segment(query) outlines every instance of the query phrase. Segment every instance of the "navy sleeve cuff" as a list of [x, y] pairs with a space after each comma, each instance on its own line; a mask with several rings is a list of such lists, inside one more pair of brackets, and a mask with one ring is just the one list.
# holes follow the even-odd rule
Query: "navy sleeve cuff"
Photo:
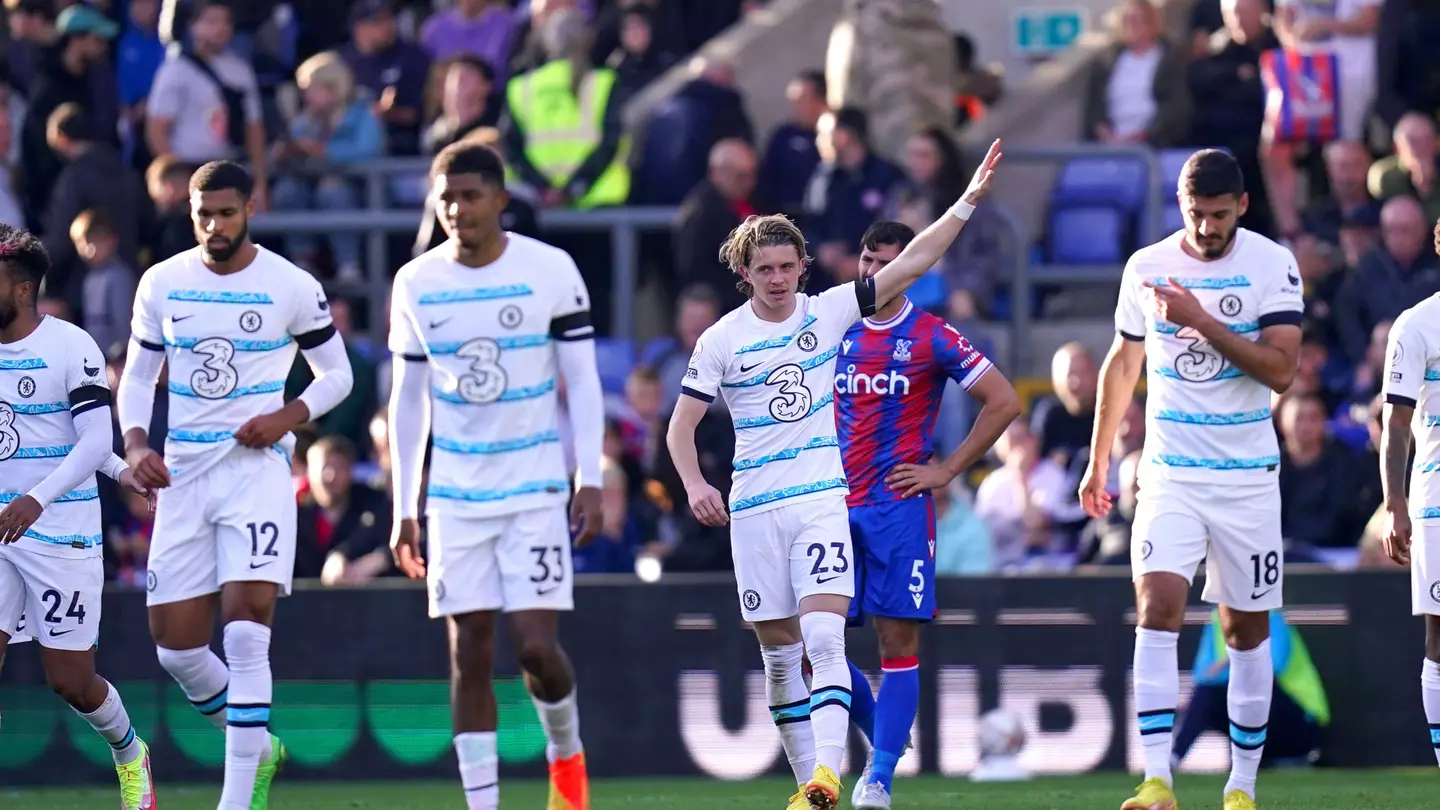
[[681, 393], [689, 396], [708, 404], [713, 402], [715, 398], [713, 395], [707, 394], [686, 386], [681, 386]]
[[1135, 335], [1122, 330], [1117, 330], [1118, 334], [1125, 339], [1131, 341], [1143, 342], [1145, 339], [1144, 335]]
[[1390, 393], [1386, 395], [1386, 403], [1414, 408], [1417, 404], [1417, 400], [1395, 393]]

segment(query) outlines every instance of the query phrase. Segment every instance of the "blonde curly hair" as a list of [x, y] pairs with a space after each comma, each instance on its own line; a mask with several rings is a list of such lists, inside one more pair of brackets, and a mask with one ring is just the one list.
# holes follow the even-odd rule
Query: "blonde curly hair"
[[719, 260], [740, 277], [736, 284], [737, 289], [748, 298], [754, 294], [754, 287], [744, 278], [744, 268], [749, 267], [759, 248], [789, 245], [793, 247], [800, 258], [802, 268], [797, 291], [803, 291], [810, 274], [811, 257], [807, 253], [806, 241], [799, 227], [785, 215], [751, 215], [732, 231], [719, 249]]

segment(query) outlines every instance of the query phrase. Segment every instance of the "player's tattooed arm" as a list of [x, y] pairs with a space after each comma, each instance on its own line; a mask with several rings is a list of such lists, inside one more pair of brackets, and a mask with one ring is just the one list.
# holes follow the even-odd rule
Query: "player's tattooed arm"
[[1408, 511], [1407, 478], [1411, 463], [1412, 434], [1411, 427], [1415, 406], [1413, 401], [1391, 394], [1384, 405], [1381, 444], [1381, 474], [1383, 498], [1386, 520], [1382, 544], [1387, 555], [1399, 565], [1409, 564], [1412, 526]]
[[992, 144], [964, 194], [950, 210], [916, 236], [897, 258], [889, 263], [874, 276], [877, 308], [882, 307], [901, 294], [942, 258], [958, 236], [975, 207], [988, 193], [996, 168], [1002, 157], [1001, 141], [997, 139]]

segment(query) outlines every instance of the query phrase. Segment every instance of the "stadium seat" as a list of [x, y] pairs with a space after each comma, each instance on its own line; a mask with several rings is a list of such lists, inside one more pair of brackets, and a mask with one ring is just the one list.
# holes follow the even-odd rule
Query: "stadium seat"
[[1101, 205], [1067, 207], [1052, 212], [1049, 226], [1051, 263], [1063, 265], [1118, 265], [1124, 262], [1123, 244], [1126, 227], [1125, 216], [1113, 207]]
[[635, 348], [632, 341], [626, 338], [598, 338], [595, 342], [597, 362], [603, 390], [609, 393], [623, 393], [626, 379], [635, 363]]
[[424, 206], [428, 195], [429, 183], [428, 173], [423, 172], [393, 174], [389, 176], [389, 189], [393, 204], [403, 207]]
[[1081, 205], [1114, 205], [1127, 212], [1136, 212], [1142, 207], [1146, 194], [1146, 165], [1139, 160], [1120, 158], [1079, 158], [1068, 161], [1062, 168], [1051, 196], [1052, 205], [1059, 208]]
[[1160, 167], [1162, 183], [1162, 196], [1170, 197], [1177, 188], [1181, 172], [1185, 163], [1195, 150], [1188, 149], [1165, 149], [1157, 152], [1156, 157]]

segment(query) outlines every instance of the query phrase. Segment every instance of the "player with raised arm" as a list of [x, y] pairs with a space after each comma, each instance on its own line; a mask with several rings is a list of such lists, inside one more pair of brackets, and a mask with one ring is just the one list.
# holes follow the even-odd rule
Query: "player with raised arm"
[[[270, 785], [285, 758], [284, 746], [268, 732], [272, 694], [270, 643], [276, 597], [290, 592], [294, 565], [297, 513], [290, 473], [295, 428], [327, 412], [348, 395], [354, 378], [343, 343], [333, 325], [324, 293], [316, 278], [248, 239], [248, 221], [253, 212], [251, 175], [237, 163], [216, 160], [195, 171], [189, 185], [192, 221], [199, 246], [150, 267], [138, 284], [127, 363], [119, 387], [118, 402], [127, 455], [142, 485], [159, 489], [147, 575], [150, 626], [160, 661], [197, 709], [227, 731], [222, 810], [264, 810]], [[161, 364], [168, 363], [169, 420], [164, 460], [146, 445]], [[316, 377], [296, 399], [285, 403], [282, 390], [299, 348]], [[223, 628], [224, 663], [210, 648], [218, 601]]]
[[[739, 277], [738, 288], [749, 300], [704, 332], [692, 356], [666, 439], [693, 513], [705, 525], [720, 526], [732, 520], [731, 539], [742, 616], [754, 626], [764, 660], [769, 703], [800, 790], [790, 799], [790, 809], [828, 810], [839, 804], [841, 785], [838, 772], [845, 749], [851, 699], [851, 676], [844, 652], [846, 617], [854, 592], [854, 561], [845, 497], [849, 491], [839, 448], [834, 409], [835, 361], [848, 328], [894, 300], [942, 256], [988, 189], [1001, 154], [995, 141], [962, 199], [878, 273], [812, 296], [802, 293], [810, 262], [802, 232], [784, 216], [751, 216], [733, 231], [719, 254]], [[694, 431], [715, 396], [722, 393], [733, 417], [736, 434], [733, 486], [729, 506], [700, 473]], [[802, 660], [807, 654], [814, 672], [808, 696], [802, 674]]]
[[99, 347], [85, 331], [67, 322], [38, 314], [36, 305], [50, 262], [41, 242], [28, 232], [0, 223], [0, 505], [0, 660], [2, 664], [7, 646], [29, 634], [37, 641], [47, 682], [110, 745], [119, 778], [123, 810], [149, 810], [157, 805], [148, 747], [136, 733], [116, 688], [96, 673], [94, 649], [98, 639], [104, 582], [100, 508], [95, 473], [100, 470], [141, 494], [146, 492], [123, 462], [111, 453], [113, 438], [111, 399]]
[[1218, 604], [1231, 666], [1228, 693], [1232, 766], [1223, 794], [1224, 810], [1254, 809], [1255, 781], [1266, 734], [1273, 682], [1268, 613], [1282, 606], [1283, 554], [1278, 476], [1280, 456], [1270, 408], [1271, 393], [1288, 390], [1297, 369], [1303, 307], [1300, 277], [1291, 251], [1236, 224], [1248, 205], [1243, 176], [1233, 156], [1213, 149], [1190, 156], [1179, 179], [1178, 198], [1187, 228], [1133, 254], [1123, 273], [1116, 314], [1116, 335], [1103, 366], [1088, 468], [1079, 487], [1082, 507], [1093, 518], [1103, 517], [1113, 506], [1106, 485], [1114, 437], [1144, 365], [1149, 369], [1145, 440], [1139, 478], [1141, 485], [1132, 536], [1132, 563], [1138, 615], [1133, 676], [1146, 779], [1121, 810], [1172, 810], [1175, 806], [1170, 760], [1179, 687], [1177, 645], [1192, 577], [1202, 558], [1207, 564], [1204, 600]]
[[[878, 697], [873, 697], [866, 677], [851, 663], [852, 706], [863, 704], [872, 711], [851, 711], [873, 748], [851, 799], [856, 810], [888, 810], [894, 769], [904, 751], [917, 710], [920, 689], [918, 663], [920, 624], [935, 615], [934, 573], [935, 513], [930, 491], [943, 488], [987, 453], [1020, 411], [1019, 398], [1010, 382], [953, 327], [937, 316], [918, 309], [902, 294], [850, 327], [842, 341], [835, 378], [838, 438], [849, 488], [848, 509], [856, 572], [856, 595], [850, 606], [852, 620], [873, 616], [884, 674]], [[932, 433], [948, 380], [959, 383], [981, 406], [969, 436], [945, 459], [936, 459]], [[903, 223], [884, 221], [871, 225], [860, 242], [859, 278], [871, 278], [895, 261], [916, 235]]]
[[[1382, 387], [1385, 399], [1381, 443], [1381, 470], [1386, 518], [1383, 546], [1388, 556], [1398, 564], [1411, 566], [1413, 614], [1425, 616], [1426, 639], [1421, 678], [1422, 701], [1436, 755], [1440, 759], [1440, 417], [1440, 303], [1440, 295], [1433, 295], [1397, 317], [1389, 333], [1389, 369]], [[1434, 232], [1434, 250], [1440, 255], [1440, 222]], [[1419, 439], [1412, 465], [1411, 452], [1413, 435]]]
[[[573, 610], [572, 531], [577, 545], [589, 541], [601, 524], [602, 391], [596, 361], [588, 291], [574, 261], [562, 250], [503, 229], [500, 218], [508, 203], [502, 159], [488, 146], [461, 142], [441, 150], [431, 165], [432, 194], [448, 241], [406, 264], [397, 275], [393, 289], [390, 346], [396, 358], [389, 414], [396, 511], [391, 545], [398, 567], [410, 577], [428, 579], [430, 616], [447, 618], [452, 660], [452, 714], [461, 779], [469, 810], [493, 810], [499, 806], [496, 702], [492, 682], [496, 611], [507, 613], [521, 668], [548, 739], [550, 810], [589, 810], [589, 786], [579, 728], [574, 671], [557, 638], [558, 612]], [[571, 406], [565, 409], [579, 467], [573, 497], [562, 443], [557, 384], [563, 380]], [[434, 437], [426, 500], [428, 564], [419, 551], [419, 500], [426, 440]]]

